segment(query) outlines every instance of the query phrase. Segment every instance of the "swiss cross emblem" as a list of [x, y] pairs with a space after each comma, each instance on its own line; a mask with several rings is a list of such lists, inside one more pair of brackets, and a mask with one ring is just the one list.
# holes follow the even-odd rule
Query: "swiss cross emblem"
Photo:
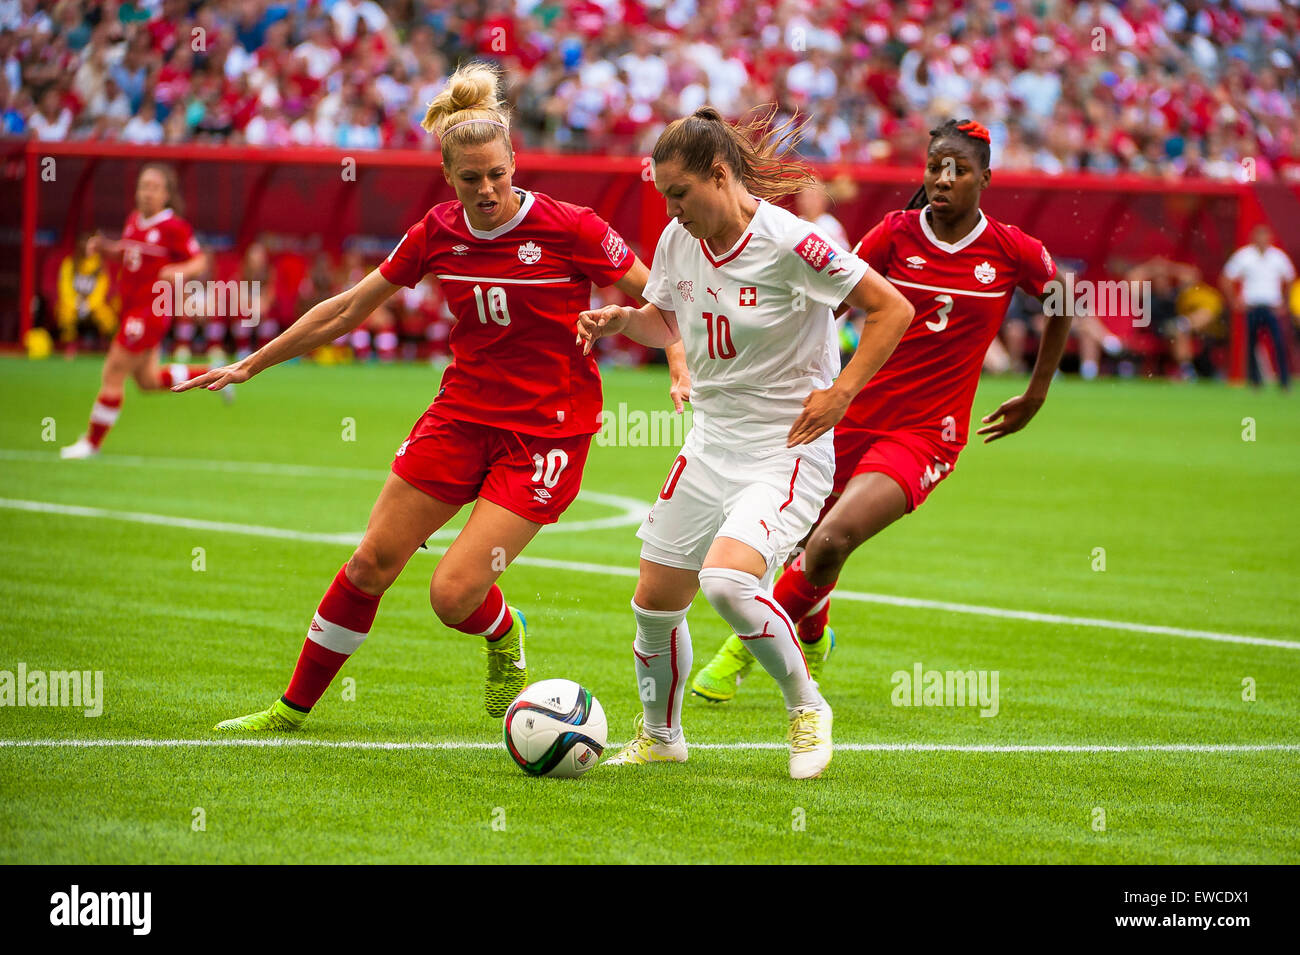
[[739, 305], [744, 306], [757, 306], [757, 300], [756, 287], [741, 287], [739, 294]]

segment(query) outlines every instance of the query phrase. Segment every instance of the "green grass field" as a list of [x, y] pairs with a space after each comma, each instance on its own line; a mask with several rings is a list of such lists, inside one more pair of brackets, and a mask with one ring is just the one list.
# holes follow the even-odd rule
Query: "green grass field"
[[[97, 361], [0, 361], [0, 669], [103, 671], [103, 715], [56, 707], [0, 707], [0, 862], [165, 862], [944, 862], [1225, 863], [1300, 862], [1300, 525], [1300, 418], [1293, 398], [1216, 386], [1061, 381], [1027, 432], [964, 452], [957, 470], [924, 507], [871, 542], [849, 562], [831, 617], [841, 640], [823, 678], [840, 748], [823, 778], [799, 784], [787, 778], [783, 710], [774, 684], [759, 671], [725, 707], [687, 699], [688, 764], [625, 770], [597, 768], [578, 781], [529, 779], [511, 763], [482, 704], [478, 641], [442, 627], [428, 608], [427, 583], [437, 555], [419, 552], [383, 601], [371, 638], [344, 670], [356, 698], [336, 682], [291, 746], [216, 746], [212, 723], [265, 706], [282, 691], [318, 600], [363, 527], [394, 451], [436, 390], [437, 372], [424, 367], [282, 366], [247, 384], [230, 408], [209, 394], [129, 396], [98, 461], [60, 462], [56, 450], [82, 432], [99, 377]], [[545, 530], [501, 580], [508, 599], [529, 614], [531, 676], [578, 679], [602, 700], [615, 742], [626, 740], [639, 707], [630, 664], [636, 523], [677, 452], [670, 448], [593, 447], [584, 489], [611, 497], [580, 498], [559, 526]], [[974, 707], [892, 706], [893, 672], [927, 668], [999, 671], [999, 713], [986, 719]], [[608, 372], [605, 403], [649, 411], [666, 403], [663, 370]], [[697, 668], [705, 665], [727, 630], [701, 598], [691, 614]], [[975, 415], [1020, 391], [1022, 380], [984, 381]], [[171, 741], [169, 745], [105, 746], [104, 741]], [[1087, 747], [1166, 746], [1125, 752]]]

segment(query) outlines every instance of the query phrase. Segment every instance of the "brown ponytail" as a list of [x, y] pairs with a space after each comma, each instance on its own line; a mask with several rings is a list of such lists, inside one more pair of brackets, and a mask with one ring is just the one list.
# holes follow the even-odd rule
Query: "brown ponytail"
[[690, 116], [674, 120], [661, 134], [651, 155], [655, 164], [678, 158], [686, 171], [700, 177], [707, 177], [715, 162], [724, 162], [748, 191], [759, 198], [770, 199], [797, 193], [817, 184], [815, 176], [804, 162], [780, 158], [793, 150], [803, 136], [807, 120], [799, 121], [797, 115], [778, 127], [771, 126], [778, 107], [772, 106], [763, 113], [761, 107], [754, 111], [757, 115], [747, 124], [738, 126], [727, 122], [715, 108], [703, 105]]

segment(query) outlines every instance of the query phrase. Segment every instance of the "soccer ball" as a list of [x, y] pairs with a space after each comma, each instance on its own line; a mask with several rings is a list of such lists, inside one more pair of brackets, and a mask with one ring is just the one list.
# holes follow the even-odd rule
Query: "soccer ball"
[[548, 679], [531, 684], [511, 703], [504, 718], [504, 738], [508, 751], [518, 766], [530, 775], [554, 777], [577, 777], [597, 764], [607, 743], [607, 721], [601, 705], [589, 691], [573, 681], [562, 679]]

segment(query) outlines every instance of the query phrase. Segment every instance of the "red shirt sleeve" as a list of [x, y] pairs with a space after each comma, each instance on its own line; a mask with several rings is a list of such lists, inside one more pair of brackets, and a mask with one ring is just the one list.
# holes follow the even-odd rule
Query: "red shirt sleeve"
[[635, 260], [635, 256], [619, 234], [593, 211], [585, 208], [580, 210], [572, 256], [573, 265], [578, 272], [588, 278], [598, 287], [603, 288], [613, 285], [629, 271]]
[[425, 270], [427, 239], [426, 221], [422, 219], [410, 228], [387, 258], [379, 265], [379, 271], [384, 278], [393, 284], [414, 288], [424, 276]]
[[874, 271], [883, 275], [888, 264], [892, 235], [891, 216], [886, 216], [864, 236], [853, 250], [854, 254], [868, 263]]
[[1018, 286], [1037, 299], [1045, 294], [1045, 284], [1056, 276], [1057, 271], [1054, 260], [1041, 241], [1022, 232], [1018, 232], [1019, 248], [1021, 260], [1021, 271]]
[[173, 261], [182, 261], [192, 258], [201, 252], [201, 248], [194, 234], [192, 226], [184, 220], [174, 219], [175, 228], [173, 232], [173, 245], [171, 251]]

